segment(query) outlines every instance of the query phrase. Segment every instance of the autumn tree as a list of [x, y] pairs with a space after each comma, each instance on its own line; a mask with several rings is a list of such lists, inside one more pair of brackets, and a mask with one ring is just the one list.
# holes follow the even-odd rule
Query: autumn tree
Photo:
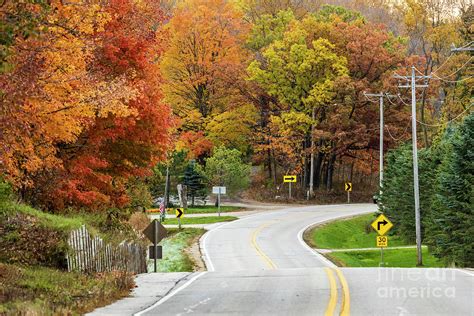
[[165, 30], [170, 37], [167, 49], [161, 61], [161, 67], [165, 79], [164, 92], [175, 113], [183, 120], [182, 125], [185, 130], [197, 128], [203, 130], [203, 124], [210, 116], [222, 112], [228, 108], [235, 92], [232, 85], [233, 76], [238, 68], [242, 66], [245, 55], [241, 47], [246, 31], [242, 18], [242, 13], [230, 2], [219, 0], [206, 1], [200, 0], [189, 0], [179, 4]]
[[[156, 34], [156, 24], [163, 16], [154, 2], [111, 1], [107, 8], [97, 4], [74, 4], [58, 1], [51, 1], [46, 4], [49, 13], [44, 18], [35, 20], [34, 30], [31, 34], [18, 36], [12, 42], [8, 51], [8, 61], [12, 66], [10, 70], [1, 75], [0, 81], [2, 92], [1, 120], [8, 123], [2, 132], [1, 167], [22, 197], [36, 204], [58, 209], [68, 206], [103, 208], [110, 206], [124, 206], [127, 202], [127, 180], [132, 176], [144, 176], [150, 165], [162, 156], [167, 142], [167, 128], [170, 124], [167, 106], [161, 104], [159, 67], [152, 61], [161, 51]], [[30, 5], [23, 6], [34, 14], [41, 11], [33, 0]]]
[[22, 193], [34, 184], [34, 179], [38, 172], [60, 166], [61, 162], [57, 156], [57, 145], [61, 143], [71, 143], [77, 140], [79, 135], [90, 126], [91, 120], [95, 117], [105, 117], [109, 115], [128, 116], [135, 112], [128, 107], [127, 102], [135, 97], [136, 93], [134, 88], [126, 86], [121, 78], [107, 80], [89, 71], [90, 62], [93, 58], [94, 45], [93, 40], [95, 32], [101, 32], [109, 17], [97, 5], [81, 6], [63, 5], [59, 2], [54, 1], [50, 4], [52, 13], [38, 27], [38, 34], [26, 37], [17, 37], [14, 44], [10, 49], [11, 55], [8, 60], [14, 68], [1, 76], [2, 102], [2, 121], [6, 122], [2, 137], [2, 144], [8, 144], [8, 148], [2, 148], [2, 168], [16, 187], [21, 189]]
[[[402, 39], [393, 36], [381, 25], [375, 25], [366, 21], [361, 14], [340, 7], [324, 6], [316, 13], [308, 16], [299, 21], [291, 15], [286, 15], [289, 21], [282, 24], [284, 13], [275, 17], [267, 17], [252, 30], [251, 34], [259, 35], [258, 29], [264, 29], [269, 22], [278, 25], [285, 25], [283, 33], [271, 33], [267, 45], [260, 35], [251, 43], [264, 45], [263, 54], [254, 63], [259, 63], [262, 70], [277, 69], [274, 78], [278, 78], [279, 68], [284, 69], [283, 64], [291, 64], [292, 59], [288, 59], [274, 67], [270, 59], [265, 55], [268, 49], [283, 39], [297, 25], [304, 32], [305, 44], [323, 39], [330, 43], [332, 52], [342, 60], [347, 60], [347, 75], [332, 81], [334, 86], [320, 89], [326, 93], [317, 109], [312, 130], [301, 144], [284, 144], [293, 138], [288, 134], [278, 132], [275, 122], [291, 121], [289, 117], [292, 111], [280, 115], [279, 111], [288, 111], [290, 105], [299, 112], [302, 108], [297, 98], [291, 99], [292, 93], [284, 89], [285, 85], [265, 86], [266, 91], [278, 97], [278, 102], [288, 106], [272, 113], [282, 119], [273, 120], [270, 128], [266, 129], [267, 138], [285, 139], [272, 145], [268, 144], [258, 147], [264, 149], [270, 147], [274, 151], [284, 152], [283, 145], [289, 151], [293, 151], [297, 148], [304, 148], [303, 153], [299, 158], [293, 155], [292, 159], [298, 159], [305, 185], [318, 187], [322, 182], [328, 189], [332, 189], [332, 179], [336, 161], [346, 159], [359, 159], [363, 162], [374, 160], [367, 153], [376, 148], [378, 134], [372, 132], [372, 126], [379, 112], [363, 95], [363, 91], [376, 91], [382, 88], [395, 70], [405, 62], [405, 52]], [[401, 104], [394, 102], [394, 106], [387, 106], [386, 111], [390, 117], [387, 121], [391, 131], [399, 137], [404, 133], [403, 127], [407, 124], [407, 115]], [[305, 78], [289, 86], [290, 90], [302, 86], [301, 95], [309, 90], [303, 85], [315, 79]], [[281, 74], [284, 80], [299, 79], [292, 69]], [[293, 134], [298, 130], [286, 129]], [[306, 157], [309, 153], [313, 153], [313, 157]], [[302, 120], [301, 127], [306, 126]]]
[[[311, 130], [305, 131], [309, 134], [313, 133], [316, 122], [316, 112], [331, 101], [334, 95], [334, 81], [347, 74], [345, 58], [337, 55], [334, 51], [334, 47], [327, 39], [320, 39], [308, 40], [309, 33], [302, 27], [302, 23], [296, 21], [289, 27], [282, 40], [273, 42], [264, 52], [265, 63], [255, 61], [249, 67], [250, 78], [264, 86], [270, 94], [278, 97], [279, 101], [295, 111], [305, 113], [312, 119]], [[312, 172], [314, 169], [314, 152], [310, 149], [311, 156], [310, 162]], [[313, 181], [310, 180], [310, 194], [313, 194]], [[314, 146], [314, 138], [310, 136], [310, 148]]]
[[[462, 46], [470, 42], [472, 38], [463, 38], [461, 31], [462, 19], [458, 12], [468, 12], [469, 2], [453, 0], [438, 0], [432, 1], [422, 0], [418, 1], [412, 0], [406, 0], [397, 6], [403, 28], [401, 33], [409, 38], [408, 53], [412, 55], [418, 55], [422, 57], [416, 67], [424, 75], [433, 75], [427, 81], [429, 88], [422, 91], [419, 113], [423, 143], [425, 147], [430, 146], [432, 137], [438, 133], [437, 126], [433, 126], [443, 114], [449, 119], [464, 111], [467, 102], [464, 95], [472, 90], [466, 89], [464, 81], [459, 81], [463, 73], [472, 61], [468, 55], [460, 54], [453, 55], [451, 51], [452, 45]], [[464, 99], [464, 102], [457, 102], [457, 98]]]
[[[168, 146], [168, 128], [171, 124], [168, 107], [161, 102], [162, 96], [159, 88], [162, 82], [157, 62], [162, 50], [161, 43], [157, 35], [157, 28], [165, 18], [156, 2], [146, 1], [139, 4], [132, 1], [111, 1], [107, 9], [113, 18], [104, 26], [104, 31], [100, 36], [101, 44], [96, 51], [98, 71], [112, 78], [124, 78], [129, 86], [137, 87], [138, 92], [135, 98], [128, 103], [134, 114], [126, 117], [111, 115], [96, 118], [93, 127], [83, 133], [77, 142], [71, 146], [65, 146], [61, 151], [63, 159], [67, 161], [66, 176], [62, 175], [62, 180], [58, 189], [58, 203], [74, 203], [82, 207], [86, 201], [82, 197], [83, 195], [100, 197], [100, 204], [124, 207], [129, 201], [127, 190], [129, 177], [135, 182], [139, 179], [151, 174], [151, 169], [158, 161], [163, 159]], [[94, 200], [89, 197], [85, 206], [89, 206]]]

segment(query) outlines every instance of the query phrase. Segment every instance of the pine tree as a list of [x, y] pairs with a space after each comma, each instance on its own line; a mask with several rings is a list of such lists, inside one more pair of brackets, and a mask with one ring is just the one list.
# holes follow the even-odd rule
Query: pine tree
[[439, 169], [436, 184], [436, 194], [432, 204], [432, 211], [430, 233], [430, 243], [434, 249], [434, 254], [452, 264], [459, 266], [470, 267], [474, 266], [474, 229], [472, 225], [474, 221], [474, 150], [474, 113], [471, 113], [450, 139], [450, 145]]
[[195, 160], [191, 160], [186, 168], [184, 173], [183, 182], [187, 187], [188, 193], [188, 197], [191, 197], [191, 204], [194, 208], [195, 201], [195, 197], [205, 195], [205, 191], [204, 178], [198, 168], [196, 164]]
[[[384, 172], [383, 191], [381, 199], [383, 207], [383, 212], [392, 220], [395, 225], [391, 232], [400, 236], [410, 243], [415, 243], [415, 221], [414, 200], [413, 177], [413, 169], [412, 148], [409, 143], [389, 152], [387, 156], [387, 167]], [[422, 237], [424, 234], [425, 226], [425, 219], [429, 217], [434, 190], [433, 180], [436, 176], [437, 167], [440, 163], [440, 160], [431, 148], [419, 150], [419, 161], [420, 206], [422, 222]]]

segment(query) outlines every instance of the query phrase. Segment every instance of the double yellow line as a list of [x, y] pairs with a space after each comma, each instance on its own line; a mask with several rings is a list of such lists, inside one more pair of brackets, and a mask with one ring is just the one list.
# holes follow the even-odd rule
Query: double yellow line
[[[325, 268], [326, 273], [329, 279], [330, 289], [330, 296], [328, 304], [326, 309], [325, 316], [333, 316], [335, 313], [337, 303], [338, 293], [337, 283], [336, 279], [338, 279], [341, 285], [342, 298], [341, 302], [340, 315], [343, 316], [350, 316], [350, 296], [348, 284], [341, 270], [334, 268]], [[269, 222], [260, 226], [254, 231], [252, 235], [251, 242], [253, 246], [256, 250], [258, 255], [263, 259], [270, 269], [276, 269], [277, 267], [275, 263], [264, 253], [260, 247], [257, 242], [257, 237], [260, 232], [265, 228], [273, 224], [273, 222]]]
[[256, 249], [257, 253], [266, 263], [269, 267], [271, 269], [276, 269], [276, 265], [275, 264], [262, 250], [258, 244], [256, 240], [259, 233], [265, 228], [272, 224], [272, 222], [270, 222], [260, 226], [253, 232], [252, 237], [252, 244], [255, 249]]
[[333, 271], [335, 271], [341, 285], [342, 289], [342, 296], [340, 316], [346, 316], [350, 315], [350, 296], [348, 284], [343, 274], [340, 269], [334, 268], [324, 268], [328, 276], [330, 285], [330, 296], [328, 304], [326, 309], [325, 316], [333, 316], [335, 312], [337, 301], [338, 292], [337, 289], [336, 279]]

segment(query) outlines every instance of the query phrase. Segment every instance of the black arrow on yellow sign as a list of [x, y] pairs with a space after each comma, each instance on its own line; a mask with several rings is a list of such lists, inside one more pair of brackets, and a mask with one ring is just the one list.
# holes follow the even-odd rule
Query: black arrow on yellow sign
[[181, 208], [177, 208], [176, 211], [176, 217], [179, 218], [184, 214], [183, 209]]
[[352, 183], [350, 182], [346, 182], [345, 185], [345, 191], [352, 191]]
[[377, 229], [378, 231], [382, 228], [379, 227], [382, 225], [384, 226], [388, 224], [388, 223], [385, 219], [382, 221], [377, 222]]

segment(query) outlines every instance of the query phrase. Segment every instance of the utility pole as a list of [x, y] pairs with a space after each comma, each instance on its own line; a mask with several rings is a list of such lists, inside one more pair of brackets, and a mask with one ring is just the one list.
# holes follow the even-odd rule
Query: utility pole
[[164, 200], [164, 204], [165, 210], [168, 206], [169, 202], [169, 166], [169, 162], [167, 162], [166, 171], [165, 185]]
[[422, 267], [422, 258], [421, 235], [421, 219], [420, 212], [419, 189], [418, 166], [417, 140], [416, 109], [416, 88], [425, 88], [429, 86], [425, 84], [423, 85], [417, 85], [416, 82], [417, 79], [427, 79], [432, 77], [430, 76], [415, 76], [415, 68], [416, 67], [412, 66], [411, 76], [403, 76], [395, 75], [394, 77], [398, 79], [403, 79], [407, 81], [407, 84], [399, 86], [401, 88], [411, 88], [412, 106], [412, 139], [413, 163], [414, 185], [415, 213], [415, 227], [416, 233], [417, 255], [417, 265]]
[[364, 96], [370, 101], [369, 97], [378, 97], [379, 99], [380, 126], [379, 147], [379, 196], [383, 195], [382, 194], [383, 176], [384, 162], [383, 158], [384, 148], [384, 142], [383, 144], [384, 138], [384, 97], [391, 97], [393, 96], [386, 93], [381, 92], [377, 94], [370, 94], [364, 92]]

